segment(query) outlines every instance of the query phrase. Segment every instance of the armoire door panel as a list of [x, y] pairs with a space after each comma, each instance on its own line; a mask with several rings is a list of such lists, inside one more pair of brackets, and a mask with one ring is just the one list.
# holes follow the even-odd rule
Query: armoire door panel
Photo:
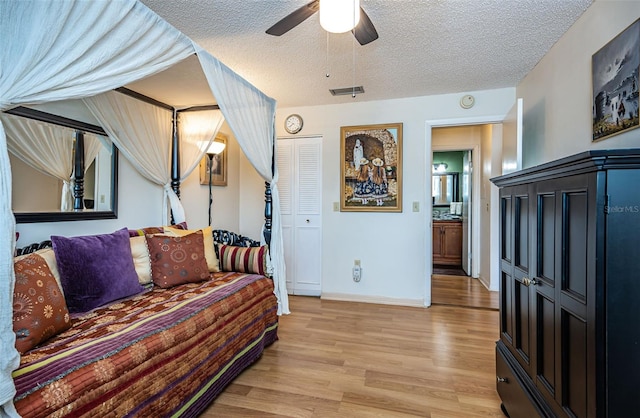
[[513, 232], [512, 203], [511, 196], [506, 196], [501, 198], [501, 259], [510, 263], [512, 259], [512, 247], [511, 243], [513, 238]]
[[501, 271], [500, 296], [501, 300], [500, 301], [501, 328], [502, 338], [506, 345], [512, 346], [513, 342], [513, 322], [512, 324], [513, 314], [512, 310], [513, 304], [512, 300], [513, 294], [513, 279], [511, 275], [504, 271]]
[[556, 246], [555, 197], [555, 193], [547, 193], [545, 194], [538, 194], [537, 201], [537, 226], [536, 231], [537, 235], [536, 240], [537, 245], [536, 252], [536, 277], [543, 280], [548, 285], [555, 286], [555, 266]]
[[529, 369], [530, 359], [530, 300], [529, 287], [524, 285], [517, 277], [513, 282], [514, 286], [514, 308], [515, 312], [514, 347], [518, 354], [518, 359], [525, 369]]
[[586, 304], [587, 296], [587, 265], [589, 261], [587, 256], [588, 252], [588, 200], [587, 191], [581, 191], [564, 192], [562, 196], [562, 221], [563, 229], [562, 246], [563, 250], [562, 257], [562, 290]]
[[515, 235], [514, 239], [515, 249], [514, 253], [515, 256], [514, 265], [528, 272], [529, 260], [529, 200], [528, 195], [515, 197]]
[[536, 294], [536, 324], [537, 328], [536, 333], [536, 373], [538, 381], [538, 386], [549, 394], [552, 400], [555, 395], [556, 375], [555, 349], [556, 349], [555, 302], [540, 294]]
[[560, 402], [562, 407], [567, 410], [576, 417], [587, 417], [587, 371], [588, 367], [587, 360], [587, 325], [585, 320], [565, 310], [561, 310], [562, 344], [562, 392]]

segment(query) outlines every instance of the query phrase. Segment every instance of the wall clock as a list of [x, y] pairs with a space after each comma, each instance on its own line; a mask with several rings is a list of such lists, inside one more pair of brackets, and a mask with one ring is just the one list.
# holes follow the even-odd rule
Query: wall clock
[[295, 134], [301, 131], [303, 124], [303, 120], [301, 116], [297, 114], [290, 114], [285, 120], [284, 126], [286, 131], [291, 134]]

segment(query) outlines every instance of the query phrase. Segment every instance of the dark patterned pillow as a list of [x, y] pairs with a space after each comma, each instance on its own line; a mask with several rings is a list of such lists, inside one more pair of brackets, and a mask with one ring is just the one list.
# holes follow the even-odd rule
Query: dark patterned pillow
[[[129, 228], [128, 232], [130, 237], [140, 236], [144, 236], [150, 234], [164, 234], [164, 229], [163, 225], [158, 227], [147, 227], [133, 230]], [[169, 226], [172, 228], [177, 229], [187, 230], [187, 222], [181, 222], [181, 223]]]
[[267, 264], [268, 246], [254, 247], [243, 247], [222, 245], [219, 247], [221, 267], [222, 271], [227, 271], [265, 275], [267, 274]]
[[52, 274], [45, 259], [37, 254], [31, 254], [14, 262], [14, 268], [16, 279], [13, 297], [13, 328], [16, 335], [15, 348], [22, 354], [55, 335], [69, 328], [71, 324], [67, 307], [64, 297], [56, 280]]
[[165, 289], [179, 284], [203, 281], [209, 278], [209, 272], [204, 251], [204, 242], [202, 230], [191, 234], [179, 237], [162, 235], [146, 235], [151, 261], [151, 274], [153, 283]]

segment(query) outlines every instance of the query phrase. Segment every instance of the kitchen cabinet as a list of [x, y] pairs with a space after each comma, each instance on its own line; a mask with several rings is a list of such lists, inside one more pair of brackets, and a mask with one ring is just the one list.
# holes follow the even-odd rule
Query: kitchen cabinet
[[433, 226], [432, 230], [433, 238], [433, 264], [444, 265], [461, 265], [462, 259], [462, 222], [459, 220], [433, 220]]

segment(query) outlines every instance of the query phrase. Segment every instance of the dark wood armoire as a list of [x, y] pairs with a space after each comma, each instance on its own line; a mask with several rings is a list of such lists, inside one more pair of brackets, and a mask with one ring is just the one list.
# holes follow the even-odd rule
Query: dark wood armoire
[[492, 179], [500, 189], [500, 335], [496, 348], [497, 389], [509, 417], [631, 417], [640, 415], [640, 149], [590, 151]]

